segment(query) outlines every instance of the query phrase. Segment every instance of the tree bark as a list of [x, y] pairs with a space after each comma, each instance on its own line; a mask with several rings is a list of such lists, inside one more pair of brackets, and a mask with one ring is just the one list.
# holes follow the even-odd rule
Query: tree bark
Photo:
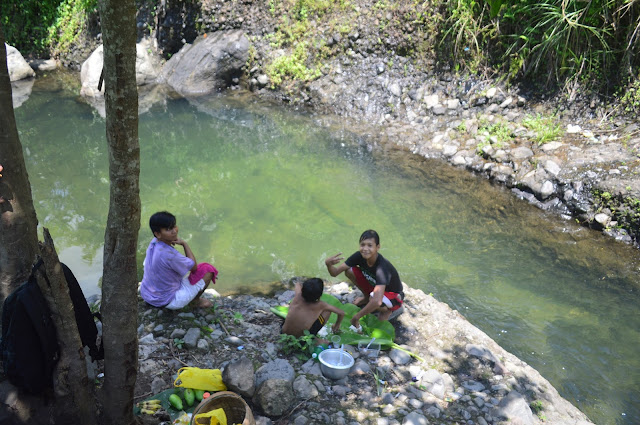
[[32, 198], [32, 194], [16, 124], [12, 100], [12, 90], [7, 65], [7, 58], [3, 30], [0, 23], [0, 163], [4, 168], [0, 182], [0, 310], [2, 301], [15, 289], [28, 278], [38, 252], [37, 219]]
[[39, 248], [37, 233], [37, 220], [22, 149], [17, 130], [13, 108], [11, 87], [7, 65], [4, 35], [0, 24], [0, 163], [4, 169], [0, 184], [0, 268], [0, 297], [4, 299], [27, 278], [38, 254], [42, 255], [49, 283], [43, 277], [42, 272], [38, 273], [38, 283], [51, 311], [56, 328], [60, 357], [54, 373], [54, 388], [56, 401], [53, 412], [56, 424], [96, 423], [96, 402], [92, 383], [88, 379], [85, 358], [65, 277], [63, 273], [49, 231], [45, 229], [45, 243]]
[[43, 259], [48, 283], [39, 272], [38, 279], [38, 284], [51, 310], [53, 320], [56, 327], [60, 356], [54, 371], [55, 413], [55, 423], [59, 425], [95, 424], [97, 417], [96, 401], [93, 383], [89, 381], [86, 364], [85, 355], [76, 322], [74, 309], [69, 293], [69, 289], [52, 240], [48, 230], [44, 228], [44, 241], [40, 246], [40, 253]]
[[99, 4], [104, 44], [104, 76], [105, 90], [106, 132], [109, 151], [110, 199], [107, 227], [105, 233], [103, 282], [102, 291], [103, 341], [105, 349], [105, 378], [102, 396], [105, 424], [135, 424], [133, 413], [134, 388], [137, 376], [138, 356], [137, 323], [137, 238], [140, 225], [140, 209], [139, 186], [140, 156], [138, 137], [138, 97], [135, 77], [136, 39], [135, 5], [133, 0], [101, 0]]

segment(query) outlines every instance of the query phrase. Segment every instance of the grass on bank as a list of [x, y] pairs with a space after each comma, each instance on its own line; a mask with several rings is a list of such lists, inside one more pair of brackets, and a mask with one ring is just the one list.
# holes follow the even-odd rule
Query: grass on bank
[[530, 115], [524, 118], [523, 125], [534, 133], [533, 139], [536, 144], [541, 145], [560, 138], [565, 133], [561, 125], [554, 116], [545, 116], [538, 114], [534, 116]]

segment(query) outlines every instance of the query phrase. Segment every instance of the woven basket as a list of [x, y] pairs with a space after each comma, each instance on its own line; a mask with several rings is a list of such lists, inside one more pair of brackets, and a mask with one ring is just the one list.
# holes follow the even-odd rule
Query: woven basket
[[227, 419], [227, 425], [239, 424], [244, 425], [255, 425], [255, 420], [251, 410], [241, 396], [233, 392], [227, 391], [220, 391], [212, 394], [201, 402], [194, 410], [190, 425], [196, 425], [195, 418], [197, 414], [204, 413], [221, 408], [224, 409]]

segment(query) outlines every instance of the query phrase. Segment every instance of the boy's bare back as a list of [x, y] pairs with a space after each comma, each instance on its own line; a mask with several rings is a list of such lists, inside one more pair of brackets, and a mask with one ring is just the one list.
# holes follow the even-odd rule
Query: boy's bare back
[[[321, 292], [316, 293], [317, 301], [308, 301], [303, 297], [302, 290], [302, 285], [296, 282], [295, 295], [289, 306], [289, 310], [282, 329], [282, 333], [284, 333], [299, 337], [303, 335], [305, 330], [309, 330], [315, 334], [329, 318], [332, 312], [337, 314], [338, 318], [336, 322], [333, 326], [333, 332], [339, 331], [340, 324], [344, 316], [344, 311], [325, 302], [319, 300]], [[321, 317], [319, 324], [315, 323]], [[310, 330], [314, 326], [315, 332]], [[321, 285], [321, 280], [317, 285]]]

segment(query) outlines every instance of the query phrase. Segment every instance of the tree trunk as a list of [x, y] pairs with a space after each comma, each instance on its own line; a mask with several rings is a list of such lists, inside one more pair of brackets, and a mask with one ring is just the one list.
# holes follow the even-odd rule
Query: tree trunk
[[56, 424], [96, 424], [96, 405], [92, 382], [88, 380], [85, 358], [75, 319], [75, 315], [66, 282], [51, 237], [45, 228], [45, 244], [39, 250], [37, 234], [37, 220], [21, 144], [19, 138], [13, 109], [11, 87], [7, 66], [4, 35], [0, 24], [0, 161], [4, 169], [0, 185], [0, 298], [4, 299], [27, 278], [38, 253], [42, 255], [50, 285], [39, 274], [38, 283], [50, 308], [55, 325], [60, 352], [60, 358], [54, 372], [54, 388], [56, 400], [53, 412]]
[[93, 383], [89, 381], [86, 364], [85, 355], [76, 322], [74, 309], [69, 293], [69, 289], [52, 240], [48, 230], [44, 228], [44, 242], [40, 247], [40, 252], [43, 259], [48, 283], [39, 272], [38, 279], [38, 284], [51, 310], [52, 316], [56, 329], [60, 356], [54, 371], [55, 411], [55, 423], [59, 425], [92, 424], [96, 423], [97, 414], [95, 393]]
[[15, 289], [28, 278], [38, 251], [37, 220], [32, 198], [32, 194], [16, 124], [12, 101], [12, 91], [7, 66], [6, 51], [3, 30], [0, 23], [0, 163], [4, 168], [0, 182], [0, 310], [2, 301]]
[[137, 323], [137, 238], [140, 225], [139, 173], [140, 167], [138, 132], [138, 97], [135, 77], [136, 39], [135, 5], [133, 0], [101, 0], [99, 4], [104, 44], [104, 73], [107, 141], [109, 148], [110, 198], [107, 227], [105, 233], [103, 282], [102, 287], [103, 339], [105, 350], [105, 378], [102, 397], [106, 424], [133, 424], [135, 420], [133, 413], [134, 388], [137, 376], [138, 356]]

